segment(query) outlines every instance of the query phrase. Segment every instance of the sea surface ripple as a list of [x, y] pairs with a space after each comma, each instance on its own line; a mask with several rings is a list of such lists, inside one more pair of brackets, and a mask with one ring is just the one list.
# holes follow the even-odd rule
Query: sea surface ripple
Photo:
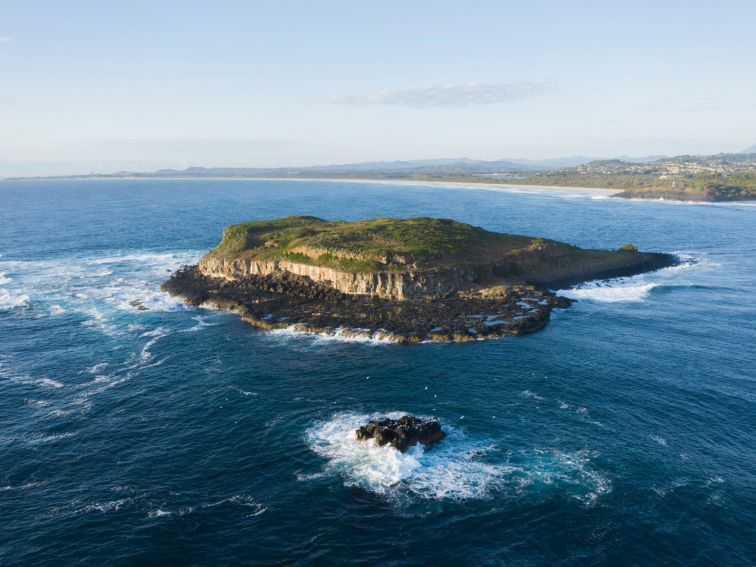
[[[756, 207], [736, 204], [713, 206], [613, 200], [568, 192], [487, 190], [406, 184], [215, 180], [0, 181], [0, 529], [0, 565], [262, 564], [517, 565], [755, 565], [756, 479]], [[469, 344], [408, 346], [252, 329], [230, 313], [187, 307], [159, 291], [160, 284], [176, 267], [197, 261], [231, 222], [302, 213], [347, 220], [381, 216], [443, 216], [501, 231], [544, 236], [584, 246], [613, 248], [630, 241], [640, 248], [680, 254], [683, 264], [655, 273], [583, 285], [560, 292], [578, 300], [570, 309], [557, 311], [549, 327], [537, 334]], [[372, 416], [407, 412], [439, 419], [449, 435], [439, 446], [404, 453], [355, 441], [350, 431]]]

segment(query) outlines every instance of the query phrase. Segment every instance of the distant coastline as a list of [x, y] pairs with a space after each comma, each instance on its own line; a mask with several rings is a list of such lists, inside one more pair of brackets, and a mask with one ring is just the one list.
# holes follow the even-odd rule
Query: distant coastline
[[198, 181], [268, 181], [321, 182], [360, 183], [413, 186], [442, 187], [461, 189], [469, 189], [547, 194], [552, 193], [574, 193], [605, 198], [621, 198], [626, 200], [663, 201], [673, 201], [684, 203], [702, 204], [747, 202], [750, 200], [734, 201], [710, 201], [686, 198], [685, 194], [676, 198], [660, 193], [639, 195], [627, 194], [617, 189], [590, 187], [550, 185], [538, 185], [522, 183], [499, 183], [487, 181], [459, 181], [364, 178], [312, 177], [266, 177], [214, 176], [210, 177], [182, 176], [169, 177], [165, 176], [104, 176], [100, 177], [90, 176], [52, 176], [50, 177], [29, 177], [7, 178], [0, 181], [53, 181], [57, 180], [78, 181], [116, 181], [123, 180], [146, 181], [170, 181], [175, 180]]
[[120, 171], [108, 174], [98, 174], [9, 178], [13, 181], [26, 180], [187, 179], [205, 180], [222, 179], [316, 181], [383, 183], [493, 189], [499, 188], [520, 189], [526, 188], [546, 192], [554, 190], [594, 194], [617, 198], [705, 202], [735, 202], [756, 200], [756, 152], [705, 156], [680, 156], [642, 161], [626, 159], [593, 160], [573, 166], [557, 168], [508, 160], [489, 161], [465, 159], [397, 161], [299, 167], [254, 168], [240, 167], [190, 167], [182, 170], [166, 169], [149, 172]]

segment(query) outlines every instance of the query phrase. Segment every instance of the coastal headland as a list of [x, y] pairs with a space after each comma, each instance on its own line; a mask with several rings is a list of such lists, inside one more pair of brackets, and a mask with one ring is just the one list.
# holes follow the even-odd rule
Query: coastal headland
[[233, 224], [225, 229], [220, 243], [193, 266], [186, 266], [174, 273], [162, 289], [192, 305], [207, 305], [237, 311], [244, 320], [261, 329], [290, 328], [297, 331], [383, 339], [404, 343], [465, 341], [538, 331], [548, 323], [552, 309], [569, 307], [571, 301], [548, 290], [589, 280], [632, 275], [673, 265], [679, 260], [674, 255], [639, 251], [629, 243], [615, 250], [591, 250], [544, 238], [493, 232], [451, 220], [422, 217], [406, 219], [381, 218], [354, 222], [328, 221], [309, 215]]

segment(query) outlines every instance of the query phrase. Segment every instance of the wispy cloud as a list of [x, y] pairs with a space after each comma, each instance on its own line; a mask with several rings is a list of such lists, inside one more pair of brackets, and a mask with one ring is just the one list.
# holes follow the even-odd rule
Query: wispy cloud
[[506, 103], [551, 93], [557, 91], [557, 84], [552, 81], [537, 81], [453, 84], [426, 86], [412, 86], [407, 88], [392, 90], [383, 90], [370, 94], [358, 94], [345, 97], [336, 101], [341, 104], [356, 105], [398, 105], [418, 108], [442, 106], [468, 107], [473, 106]]
[[4, 37], [0, 36], [0, 44], [9, 43], [12, 41], [10, 37]]

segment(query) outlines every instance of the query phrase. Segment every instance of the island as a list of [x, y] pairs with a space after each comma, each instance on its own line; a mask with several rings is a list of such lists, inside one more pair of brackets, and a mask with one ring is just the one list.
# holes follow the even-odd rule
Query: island
[[227, 226], [219, 244], [195, 265], [181, 267], [161, 288], [191, 305], [206, 305], [238, 312], [245, 321], [261, 329], [289, 329], [304, 332], [388, 340], [403, 343], [463, 341], [527, 333], [544, 328], [553, 308], [567, 308], [571, 301], [550, 291], [588, 280], [632, 275], [673, 265], [679, 260], [672, 254], [640, 252], [631, 243], [614, 250], [591, 250], [544, 238], [493, 232], [449, 219], [426, 218], [379, 218], [352, 222], [324, 220], [313, 216], [293, 216], [248, 222]]

